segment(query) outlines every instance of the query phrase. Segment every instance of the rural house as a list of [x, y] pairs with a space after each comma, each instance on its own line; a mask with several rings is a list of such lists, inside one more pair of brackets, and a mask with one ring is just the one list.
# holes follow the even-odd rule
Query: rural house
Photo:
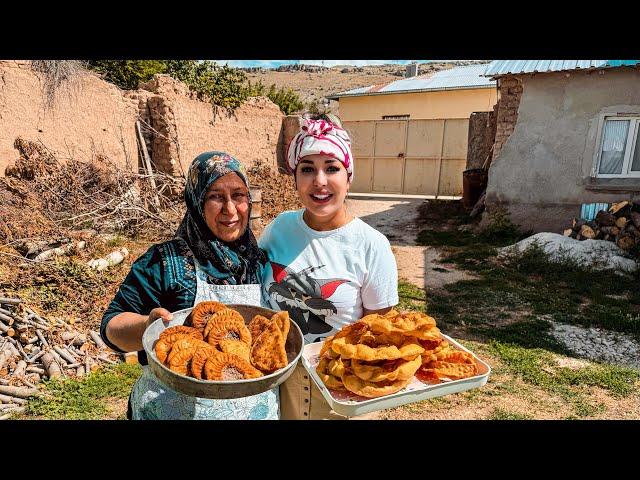
[[488, 213], [501, 206], [508, 210], [511, 220], [524, 230], [562, 232], [574, 217], [580, 217], [582, 203], [608, 203], [640, 198], [640, 72], [637, 60], [498, 60], [490, 64], [484, 75], [497, 81], [499, 96], [497, 108], [497, 126], [485, 202]]
[[353, 148], [358, 164], [351, 191], [363, 193], [392, 193], [449, 196], [462, 195], [462, 173], [466, 166], [469, 119], [472, 112], [492, 111], [497, 99], [496, 82], [483, 76], [488, 63], [444, 70], [432, 75], [415, 76], [416, 65], [408, 65], [408, 77], [382, 86], [363, 87], [336, 94], [327, 98], [340, 101], [340, 117], [353, 139]]

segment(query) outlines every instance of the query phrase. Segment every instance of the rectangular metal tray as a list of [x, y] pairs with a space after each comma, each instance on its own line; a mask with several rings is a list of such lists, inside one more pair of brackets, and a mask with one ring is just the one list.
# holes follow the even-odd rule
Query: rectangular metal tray
[[477, 362], [479, 372], [476, 376], [457, 380], [445, 381], [438, 384], [427, 384], [415, 378], [402, 390], [394, 394], [372, 399], [361, 397], [349, 392], [341, 392], [328, 389], [320, 379], [315, 369], [319, 361], [319, 353], [323, 342], [312, 343], [304, 346], [301, 359], [304, 366], [330, 406], [337, 413], [349, 417], [355, 416], [429, 399], [480, 387], [486, 384], [491, 371], [490, 366], [480, 359], [472, 352], [451, 338], [443, 334], [442, 337], [451, 343], [455, 348], [463, 350], [472, 354]]

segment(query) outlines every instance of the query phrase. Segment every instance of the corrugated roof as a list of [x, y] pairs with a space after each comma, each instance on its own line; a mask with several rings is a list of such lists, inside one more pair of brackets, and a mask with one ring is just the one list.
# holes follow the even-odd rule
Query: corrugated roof
[[334, 99], [347, 96], [356, 96], [418, 92], [427, 91], [481, 88], [495, 88], [496, 82], [484, 76], [484, 72], [489, 64], [480, 64], [476, 65], [464, 66], [440, 71], [434, 74], [417, 76], [398, 80], [381, 87], [377, 86], [362, 87], [333, 95], [327, 98]]
[[556, 72], [582, 69], [609, 68], [624, 66], [632, 66], [640, 63], [640, 60], [497, 60], [490, 63], [484, 75], [488, 77], [496, 77], [501, 75], [514, 74]]

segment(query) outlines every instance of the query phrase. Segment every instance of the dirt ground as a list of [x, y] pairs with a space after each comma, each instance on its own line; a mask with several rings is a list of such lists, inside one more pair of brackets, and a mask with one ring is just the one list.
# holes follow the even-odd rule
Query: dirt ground
[[399, 278], [408, 282], [420, 288], [440, 288], [444, 285], [473, 277], [465, 272], [455, 269], [453, 265], [439, 263], [441, 254], [436, 248], [417, 245], [416, 238], [420, 228], [418, 224], [418, 207], [425, 200], [393, 198], [387, 199], [358, 197], [347, 199], [347, 208], [350, 213], [382, 233], [389, 239], [398, 267]]

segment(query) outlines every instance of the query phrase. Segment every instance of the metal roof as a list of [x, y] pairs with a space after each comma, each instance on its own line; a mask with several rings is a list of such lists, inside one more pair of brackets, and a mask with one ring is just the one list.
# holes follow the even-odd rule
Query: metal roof
[[489, 64], [484, 75], [490, 77], [496, 77], [501, 75], [514, 74], [555, 72], [575, 70], [584, 70], [600, 68], [610, 68], [624, 66], [632, 66], [640, 63], [640, 60], [495, 60]]
[[361, 87], [329, 96], [328, 99], [337, 99], [342, 97], [405, 93], [412, 93], [430, 91], [481, 88], [495, 88], [496, 82], [483, 75], [489, 64], [482, 64], [458, 67], [440, 71], [434, 74], [424, 75], [397, 80], [381, 87], [377, 86]]

